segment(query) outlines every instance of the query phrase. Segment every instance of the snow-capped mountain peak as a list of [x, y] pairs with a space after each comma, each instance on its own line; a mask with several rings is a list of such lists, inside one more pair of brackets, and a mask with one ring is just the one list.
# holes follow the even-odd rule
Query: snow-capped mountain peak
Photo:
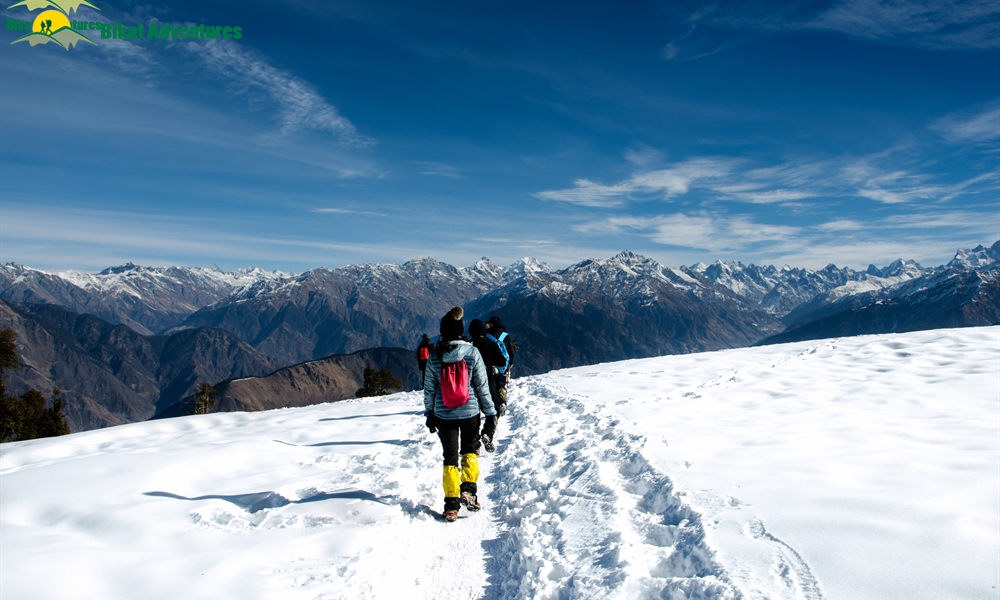
[[972, 249], [959, 249], [953, 259], [946, 265], [950, 268], [976, 269], [988, 267], [1000, 261], [1000, 241], [998, 241], [988, 248], [980, 245]]
[[525, 257], [515, 262], [506, 268], [503, 273], [504, 280], [508, 280], [529, 274], [550, 273], [554, 271], [548, 264], [531, 257]]

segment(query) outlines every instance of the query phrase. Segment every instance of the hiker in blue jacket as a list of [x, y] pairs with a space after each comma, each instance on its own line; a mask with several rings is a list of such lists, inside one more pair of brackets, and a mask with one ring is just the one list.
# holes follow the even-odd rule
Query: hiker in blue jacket
[[498, 317], [493, 315], [485, 325], [486, 329], [486, 339], [495, 344], [502, 354], [504, 362], [501, 363], [495, 376], [495, 405], [498, 415], [502, 416], [506, 414], [507, 398], [507, 389], [510, 379], [510, 372], [517, 350], [517, 344], [509, 335]]
[[[474, 318], [468, 326], [468, 330], [471, 342], [479, 352], [483, 360], [486, 369], [490, 393], [498, 418], [504, 415], [499, 398], [496, 379], [500, 369], [506, 365], [507, 358], [503, 355], [497, 343], [487, 338], [487, 329], [483, 321]], [[486, 451], [491, 453], [495, 451], [495, 444], [493, 438], [495, 428], [490, 431], [484, 431], [481, 436], [481, 440]]]
[[446, 521], [457, 521], [459, 507], [463, 505], [470, 511], [480, 510], [477, 495], [477, 482], [479, 473], [477, 452], [480, 438], [481, 412], [487, 416], [483, 432], [492, 436], [496, 426], [496, 413], [490, 394], [486, 369], [480, 354], [464, 337], [463, 309], [455, 306], [442, 318], [440, 326], [440, 339], [431, 353], [425, 370], [424, 397], [426, 423], [431, 433], [437, 432], [442, 444], [444, 465], [442, 480], [445, 498], [444, 515]]

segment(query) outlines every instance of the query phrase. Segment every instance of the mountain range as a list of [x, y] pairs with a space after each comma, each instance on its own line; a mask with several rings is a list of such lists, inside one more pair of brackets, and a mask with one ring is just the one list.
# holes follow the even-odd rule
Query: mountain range
[[[558, 270], [529, 257], [503, 268], [485, 258], [461, 269], [426, 257], [401, 264], [359, 264], [336, 269], [318, 268], [299, 274], [249, 269], [225, 273], [216, 267], [142, 267], [130, 263], [96, 273], [49, 273], [12, 263], [0, 267], [0, 326], [16, 325], [27, 368], [14, 376], [15, 383], [45, 389], [57, 385], [65, 390], [75, 430], [144, 419], [166, 411], [189, 395], [200, 380], [225, 386], [221, 407], [252, 409], [329, 400], [358, 387], [362, 360], [342, 358], [369, 349], [397, 348], [400, 357], [409, 355], [422, 333], [436, 334], [440, 317], [453, 305], [464, 305], [469, 319], [499, 316], [521, 348], [514, 375], [630, 358], [721, 349], [799, 339], [995, 323], [1000, 321], [1000, 241], [990, 246], [958, 251], [950, 263], [932, 269], [902, 259], [880, 268], [873, 265], [862, 271], [830, 265], [818, 270], [724, 262], [672, 268], [627, 251], [606, 259], [591, 259]], [[259, 377], [290, 365], [302, 392], [270, 382], [235, 384], [225, 380]], [[94, 374], [81, 389], [73, 375]], [[378, 360], [394, 364], [407, 360], [386, 354]], [[327, 359], [324, 369], [300, 367]]]

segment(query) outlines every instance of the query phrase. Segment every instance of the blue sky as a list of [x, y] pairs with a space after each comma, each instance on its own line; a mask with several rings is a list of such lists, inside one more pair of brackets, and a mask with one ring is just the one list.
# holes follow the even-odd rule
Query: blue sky
[[[1000, 240], [1000, 4], [991, 1], [677, 2], [470, 3], [360, 2], [180, 2], [145, 4], [94, 0], [100, 12], [84, 7], [71, 18], [146, 25], [151, 22], [242, 27], [242, 40], [101, 40], [71, 49], [11, 43], [21, 32], [3, 30], [0, 60], [0, 259], [40, 268], [97, 270], [113, 264], [254, 266], [291, 271], [430, 256], [462, 267], [484, 255], [503, 265], [527, 255], [560, 266], [629, 249], [672, 266], [716, 259], [806, 267], [883, 265], [902, 256], [933, 266], [947, 261], [956, 249]], [[5, 10], [5, 19], [30, 20], [36, 14], [21, 7]]]

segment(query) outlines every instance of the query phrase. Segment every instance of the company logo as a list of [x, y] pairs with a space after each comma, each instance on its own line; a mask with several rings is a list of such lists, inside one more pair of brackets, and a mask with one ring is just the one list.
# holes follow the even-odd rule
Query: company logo
[[[81, 5], [98, 10], [96, 6], [84, 0], [61, 0], [62, 4], [58, 4], [50, 0], [23, 0], [7, 8], [11, 9], [22, 6], [26, 7], [29, 11], [44, 9], [30, 24], [30, 32], [11, 43], [28, 42], [32, 47], [41, 44], [54, 43], [67, 50], [82, 41], [92, 44], [97, 45], [83, 34], [74, 29], [68, 15], [70, 11], [78, 11]], [[7, 29], [27, 29], [28, 23], [8, 20]], [[20, 25], [12, 28], [12, 24]]]
[[28, 32], [11, 43], [28, 42], [32, 47], [41, 44], [54, 43], [67, 50], [82, 41], [96, 45], [84, 32], [99, 33], [101, 39], [158, 40], [187, 40], [210, 39], [238, 40], [242, 38], [242, 28], [238, 26], [176, 25], [152, 22], [147, 25], [127, 26], [121, 23], [73, 20], [69, 18], [70, 11], [78, 12], [81, 5], [97, 10], [101, 10], [86, 0], [59, 0], [58, 4], [52, 0], [22, 0], [7, 8], [25, 7], [30, 11], [44, 9], [33, 21], [7, 19], [5, 29]]

